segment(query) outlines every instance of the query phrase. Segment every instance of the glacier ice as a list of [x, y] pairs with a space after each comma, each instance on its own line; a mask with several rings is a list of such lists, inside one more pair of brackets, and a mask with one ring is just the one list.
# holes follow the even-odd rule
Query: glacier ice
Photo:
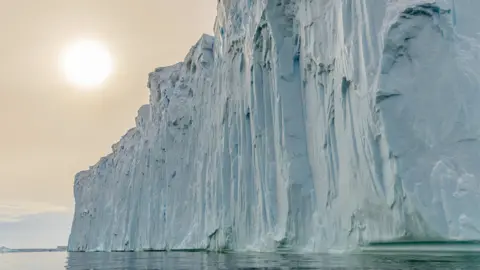
[[70, 251], [93, 251], [223, 249], [269, 251], [280, 249], [312, 251], [344, 250], [374, 241], [391, 241], [401, 239], [480, 240], [480, 123], [480, 18], [477, 14], [480, 4], [478, 0], [239, 0], [219, 0], [214, 38], [204, 34], [182, 63], [157, 69], [149, 75], [150, 102], [139, 109], [135, 128], [128, 131], [112, 149], [112, 153], [76, 177], [74, 187], [76, 206], [69, 246]]

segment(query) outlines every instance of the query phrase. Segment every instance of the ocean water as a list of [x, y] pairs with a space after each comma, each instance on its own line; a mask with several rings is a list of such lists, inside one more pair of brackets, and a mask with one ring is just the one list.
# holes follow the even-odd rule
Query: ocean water
[[308, 254], [252, 253], [205, 253], [171, 252], [167, 253], [157, 252], [125, 253], [76, 253], [54, 252], [42, 252], [38, 253], [10, 253], [0, 254], [0, 270], [55, 270], [59, 269], [82, 270], [118, 270], [122, 269], [135, 270], [176, 269], [480, 269], [480, 253], [474, 252], [451, 252], [429, 253], [424, 252], [385, 254], [330, 255]]

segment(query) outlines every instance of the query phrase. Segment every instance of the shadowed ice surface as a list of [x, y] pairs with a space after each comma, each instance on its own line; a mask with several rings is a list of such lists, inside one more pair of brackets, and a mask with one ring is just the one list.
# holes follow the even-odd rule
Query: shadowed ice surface
[[130, 270], [177, 269], [476, 269], [480, 268], [480, 258], [477, 253], [471, 252], [428, 253], [422, 252], [415, 254], [388, 254], [326, 255], [312, 254], [308, 255], [272, 253], [204, 253], [172, 252], [168, 253], [160, 252], [118, 253], [68, 253], [56, 252], [52, 253], [20, 253], [0, 254], [0, 270], [28, 270], [32, 269], [45, 270], [65, 269], [76, 270], [101, 270], [126, 269]]

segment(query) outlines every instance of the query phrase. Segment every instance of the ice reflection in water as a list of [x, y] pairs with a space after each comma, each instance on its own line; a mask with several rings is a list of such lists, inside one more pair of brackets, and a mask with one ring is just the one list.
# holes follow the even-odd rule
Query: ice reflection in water
[[480, 258], [479, 253], [472, 252], [468, 253], [441, 253], [430, 254], [423, 252], [414, 254], [382, 254], [342, 255], [324, 255], [312, 254], [308, 255], [267, 253], [236, 253], [222, 254], [197, 252], [199, 253], [178, 252], [160, 253], [162, 252], [140, 253], [66, 253], [55, 252], [51, 253], [22, 253], [0, 254], [0, 270], [55, 270], [59, 269], [82, 270], [143, 270], [166, 269], [356, 269], [470, 269], [480, 269]]
[[429, 254], [407, 255], [377, 255], [321, 255], [315, 254], [309, 255], [266, 253], [232, 253], [228, 254], [208, 253], [188, 253], [182, 252], [160, 253], [146, 253], [69, 253], [67, 269], [75, 270], [92, 269], [104, 270], [123, 269], [137, 270], [152, 269], [476, 269], [480, 268], [480, 258], [477, 253], [447, 254], [435, 255]]

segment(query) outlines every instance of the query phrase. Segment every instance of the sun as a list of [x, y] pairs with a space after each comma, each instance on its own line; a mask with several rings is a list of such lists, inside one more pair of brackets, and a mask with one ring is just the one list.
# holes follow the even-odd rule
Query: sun
[[68, 81], [85, 90], [87, 89], [91, 89], [102, 84], [112, 72], [112, 59], [107, 47], [100, 42], [92, 40], [82, 40], [74, 43], [66, 48], [61, 58], [63, 63], [63, 70]]

